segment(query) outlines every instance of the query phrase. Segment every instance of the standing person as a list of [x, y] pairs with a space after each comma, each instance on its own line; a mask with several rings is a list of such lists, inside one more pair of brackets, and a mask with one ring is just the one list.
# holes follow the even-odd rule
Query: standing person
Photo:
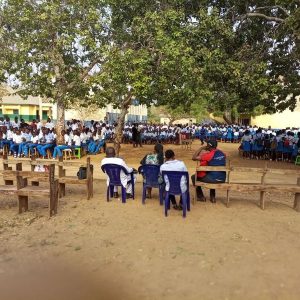
[[137, 146], [140, 145], [138, 146], [142, 147], [142, 134], [143, 128], [142, 124], [139, 124], [137, 128]]
[[[217, 141], [213, 140], [207, 141], [207, 146], [199, 148], [194, 154], [192, 158], [195, 161], [199, 161], [201, 166], [226, 166], [226, 156], [221, 150], [217, 149]], [[197, 180], [207, 183], [220, 183], [225, 182], [226, 178], [226, 172], [218, 171], [212, 171], [206, 172], [200, 171], [202, 172], [197, 172]], [[196, 186], [197, 198], [198, 201], [207, 201], [200, 186]], [[210, 201], [215, 204], [216, 201], [216, 196], [215, 189], [210, 189]], [[194, 186], [195, 184], [195, 175], [192, 175], [191, 178]]]
[[133, 147], [137, 147], [138, 145], [138, 130], [135, 123], [134, 125], [133, 123], [132, 132], [132, 137]]
[[[160, 172], [165, 171], [174, 171], [187, 172], [187, 169], [183, 161], [178, 161], [180, 160], [175, 159], [175, 154], [173, 150], [167, 150], [165, 153], [165, 162], [160, 168]], [[169, 198], [172, 204], [174, 209], [181, 210], [182, 210], [181, 199], [179, 205], [177, 205], [176, 200], [174, 195], [170, 195]], [[181, 190], [182, 193], [186, 192], [188, 188], [187, 186], [187, 182], [185, 177], [182, 177], [181, 180], [180, 184]], [[166, 191], [169, 191], [169, 182], [167, 177], [165, 175], [164, 181], [166, 185], [165, 188]]]

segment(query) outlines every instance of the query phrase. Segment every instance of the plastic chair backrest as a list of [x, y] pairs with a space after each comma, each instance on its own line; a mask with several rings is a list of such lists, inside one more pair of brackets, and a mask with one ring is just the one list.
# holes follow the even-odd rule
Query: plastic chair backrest
[[104, 164], [101, 168], [104, 173], [106, 173], [109, 178], [109, 181], [110, 185], [121, 185], [121, 180], [120, 175], [122, 170], [127, 176], [128, 174], [127, 169], [122, 166], [115, 164]]
[[174, 171], [162, 171], [162, 175], [164, 179], [166, 175], [167, 176], [169, 183], [169, 193], [174, 194], [178, 194], [176, 195], [182, 194], [181, 187], [181, 179], [183, 176], [186, 177], [187, 187], [187, 192], [189, 188], [189, 176], [188, 172]]
[[160, 170], [160, 166], [156, 165], [145, 164], [139, 168], [139, 171], [143, 173], [144, 175], [145, 181], [146, 179], [145, 185], [153, 187], [157, 187], [159, 186], [158, 179]]

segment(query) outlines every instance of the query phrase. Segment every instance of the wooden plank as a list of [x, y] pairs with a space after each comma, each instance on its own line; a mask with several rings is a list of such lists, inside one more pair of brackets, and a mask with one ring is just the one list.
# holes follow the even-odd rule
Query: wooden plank
[[6, 170], [2, 172], [2, 174], [4, 177], [19, 176], [25, 177], [44, 178], [48, 178], [49, 176], [47, 172], [43, 172], [25, 171], [6, 171]]
[[34, 196], [49, 195], [50, 193], [50, 192], [49, 188], [45, 188], [38, 186], [27, 186], [25, 187], [20, 189], [17, 194], [21, 196]]
[[72, 166], [77, 167], [84, 166], [86, 165], [79, 161], [65, 161], [61, 162], [57, 160], [49, 159], [37, 159], [33, 160], [26, 158], [16, 158], [14, 159], [3, 159], [3, 164], [9, 164], [14, 165], [17, 163], [21, 163], [25, 165], [49, 165], [54, 164], [57, 166], [61, 166], [70, 167]]
[[220, 167], [216, 166], [197, 166], [196, 169], [196, 171], [222, 171], [227, 172], [231, 171], [228, 167], [224, 166]]
[[[294, 205], [294, 209], [298, 212], [300, 212], [300, 192], [298, 192], [295, 194]], [[297, 180], [297, 186], [300, 186], [300, 176]]]
[[18, 191], [16, 186], [8, 185], [3, 185], [5, 186], [0, 186], [0, 190], [1, 194], [8, 195], [12, 195], [17, 194], [17, 190]]
[[67, 176], [59, 178], [59, 182], [61, 183], [72, 184], [87, 184], [88, 180], [86, 179], [79, 179], [75, 176]]

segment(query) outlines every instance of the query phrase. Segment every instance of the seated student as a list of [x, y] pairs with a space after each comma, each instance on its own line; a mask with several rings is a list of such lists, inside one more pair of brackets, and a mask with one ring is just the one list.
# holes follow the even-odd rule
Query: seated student
[[[165, 153], [165, 162], [160, 168], [160, 172], [165, 171], [178, 171], [187, 172], [187, 169], [184, 163], [184, 162], [175, 159], [175, 153], [171, 150], [167, 150]], [[181, 199], [179, 205], [177, 205], [174, 194], [173, 196], [171, 194], [169, 198], [172, 204], [174, 209], [182, 210]], [[182, 177], [180, 185], [181, 187], [181, 191], [184, 193], [188, 189], [186, 179]], [[165, 175], [164, 181], [166, 185], [165, 188], [166, 191], [169, 191], [169, 182], [167, 177]]]
[[61, 134], [64, 138], [64, 144], [60, 145], [58, 145], [55, 147], [54, 148], [53, 155], [53, 159], [56, 159], [57, 155], [58, 157], [62, 157], [63, 153], [61, 152], [66, 149], [70, 149], [72, 144], [72, 140], [69, 134], [64, 130], [63, 131], [62, 129]]
[[38, 146], [39, 142], [39, 137], [37, 131], [34, 130], [32, 133], [32, 135], [29, 143], [25, 144], [23, 148], [23, 153], [25, 157], [28, 157], [29, 155], [29, 149], [31, 153], [32, 153], [34, 149]]
[[[161, 144], [157, 144], [154, 147], [154, 149], [153, 153], [148, 154], [141, 160], [140, 164], [143, 165], [148, 165], [148, 164], [152, 165], [156, 165], [161, 166], [164, 162], [163, 145]], [[147, 193], [146, 198], [151, 198], [151, 192], [152, 188], [147, 188]], [[146, 179], [143, 174], [144, 181], [144, 183]], [[161, 184], [162, 183], [162, 179], [157, 178], [159, 179], [157, 180], [161, 180]]]
[[9, 151], [11, 151], [11, 147], [13, 144], [13, 137], [15, 133], [15, 131], [11, 126], [10, 128], [6, 130], [7, 129], [3, 128], [3, 132], [5, 133], [6, 137], [3, 141], [3, 148], [6, 144], [8, 147]]
[[12, 144], [10, 149], [16, 159], [17, 156], [18, 151], [19, 153], [19, 147], [21, 144], [23, 140], [23, 138], [19, 129], [18, 128], [13, 136], [13, 144]]
[[[106, 164], [116, 164], [124, 167], [127, 171], [129, 173], [135, 172], [136, 171], [132, 168], [127, 166], [127, 165], [123, 159], [121, 158], [116, 157], [115, 149], [112, 147], [107, 147], [106, 152], [106, 157], [102, 159], [101, 163], [101, 167], [102, 166]], [[126, 194], [127, 198], [132, 198], [132, 191], [131, 176], [130, 174], [126, 175], [122, 170], [120, 176], [123, 187], [126, 188]], [[118, 199], [117, 187], [115, 187], [114, 192], [114, 197]], [[109, 184], [109, 177], [107, 180], [107, 184]], [[136, 179], [134, 175], [134, 177], [134, 182]]]
[[103, 130], [103, 126], [102, 129], [98, 134], [97, 132], [94, 136], [94, 141], [93, 141], [90, 143], [88, 148], [89, 154], [93, 154], [95, 155], [99, 152], [102, 147], [104, 148], [105, 146], [105, 133], [104, 135], [102, 131]]
[[80, 135], [79, 131], [75, 130], [74, 132], [73, 130], [73, 138], [72, 147], [73, 149], [78, 148], [82, 147], [81, 146], [81, 142]]
[[6, 134], [2, 131], [0, 131], [0, 150], [3, 151], [4, 143], [4, 142], [6, 139]]
[[[217, 149], [217, 141], [213, 140], [207, 141], [207, 146], [199, 148], [194, 154], [192, 158], [195, 161], [200, 161], [200, 166], [226, 166], [226, 156], [221, 150]], [[202, 171], [197, 173], [197, 180], [208, 183], [220, 183], [225, 182], [226, 178], [226, 172], [213, 171], [205, 172]], [[200, 186], [197, 186], [196, 190], [197, 192], [197, 201], [206, 201], [202, 190]], [[215, 204], [216, 201], [216, 196], [215, 189], [210, 189], [210, 201]], [[195, 184], [195, 175], [192, 175], [191, 178], [194, 186]]]
[[39, 153], [43, 158], [47, 156], [47, 150], [50, 149], [50, 150], [54, 148], [55, 144], [55, 138], [53, 133], [47, 128], [45, 129], [44, 130], [43, 137], [41, 140], [40, 144], [37, 146], [37, 150]]
[[21, 134], [22, 136], [22, 142], [19, 147], [18, 156], [19, 157], [24, 154], [24, 149], [26, 145], [26, 144], [30, 143], [32, 135], [29, 129], [27, 128], [22, 129], [24, 128], [21, 129], [24, 130]]
[[87, 150], [90, 139], [90, 136], [88, 135], [89, 129], [87, 128], [83, 128], [81, 133], [80, 134], [80, 138], [82, 147]]

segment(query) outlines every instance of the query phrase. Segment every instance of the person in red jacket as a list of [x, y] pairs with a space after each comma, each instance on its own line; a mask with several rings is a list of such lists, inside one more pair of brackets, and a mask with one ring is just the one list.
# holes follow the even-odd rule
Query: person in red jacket
[[[192, 158], [195, 161], [200, 161], [200, 166], [226, 166], [226, 156], [221, 150], [217, 149], [217, 141], [213, 140], [207, 141], [207, 146], [201, 147], [195, 152]], [[197, 173], [197, 180], [208, 183], [220, 183], [225, 182], [226, 178], [226, 172], [218, 171], [213, 171], [205, 172], [201, 171]], [[200, 186], [196, 186], [197, 196], [197, 201], [207, 201]], [[215, 189], [210, 189], [210, 201], [215, 204], [216, 201], [216, 196]], [[195, 184], [195, 175], [192, 175], [191, 178], [194, 186]]]

